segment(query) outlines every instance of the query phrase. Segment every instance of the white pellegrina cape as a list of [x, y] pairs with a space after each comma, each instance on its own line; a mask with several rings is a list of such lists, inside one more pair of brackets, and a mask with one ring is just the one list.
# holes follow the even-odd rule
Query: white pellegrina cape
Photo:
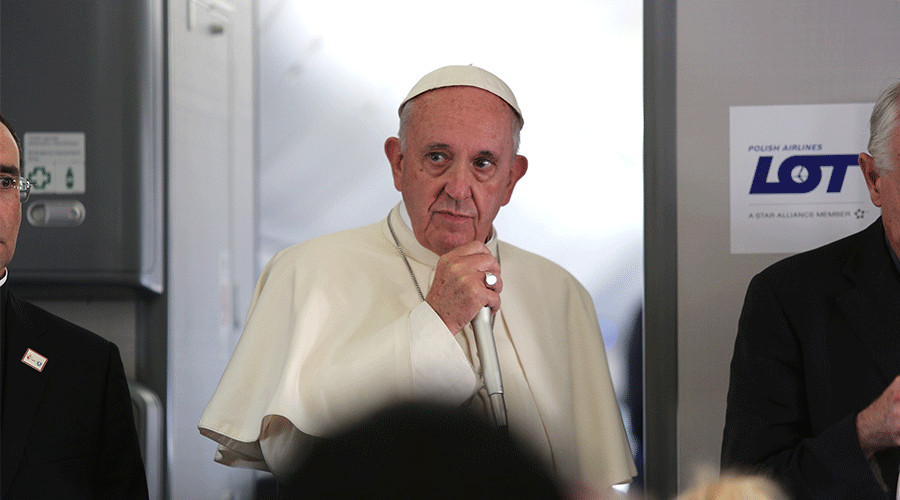
[[[202, 434], [220, 443], [215, 459], [223, 464], [269, 470], [284, 480], [296, 469], [312, 436], [323, 436], [358, 421], [388, 404], [413, 399], [468, 405], [483, 386], [470, 326], [454, 337], [430, 306], [421, 300], [385, 221], [321, 237], [283, 250], [271, 259], [259, 279], [241, 338], [198, 427]], [[536, 450], [565, 482], [583, 482], [599, 489], [630, 481], [636, 472], [612, 385], [603, 344], [591, 297], [571, 275], [553, 262], [492, 238], [487, 245], [500, 260], [503, 285], [500, 308], [493, 323], [502, 375], [510, 432]], [[425, 296], [428, 292], [439, 256], [420, 245], [400, 215], [400, 204], [388, 216]]]

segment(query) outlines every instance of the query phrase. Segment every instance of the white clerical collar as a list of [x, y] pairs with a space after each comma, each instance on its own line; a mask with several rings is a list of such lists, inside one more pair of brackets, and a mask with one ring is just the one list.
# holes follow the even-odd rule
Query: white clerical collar
[[7, 268], [4, 273], [2, 277], [1, 279], [0, 277], [0, 286], [2, 286], [6, 283], [9, 273]]
[[[399, 213], [400, 217], [407, 228], [411, 231], [413, 231], [410, 217], [406, 208], [404, 201], [401, 200], [399, 206]], [[490, 248], [494, 248], [496, 241], [497, 237], [497, 233], [496, 228], [492, 227], [491, 236], [485, 244]]]

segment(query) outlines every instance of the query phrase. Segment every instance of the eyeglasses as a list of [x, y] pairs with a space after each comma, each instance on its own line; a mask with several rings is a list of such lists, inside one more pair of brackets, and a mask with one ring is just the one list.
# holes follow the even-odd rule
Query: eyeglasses
[[32, 185], [25, 177], [15, 177], [7, 175], [0, 175], [0, 194], [5, 195], [12, 194], [12, 189], [17, 189], [20, 203], [25, 203], [29, 198]]

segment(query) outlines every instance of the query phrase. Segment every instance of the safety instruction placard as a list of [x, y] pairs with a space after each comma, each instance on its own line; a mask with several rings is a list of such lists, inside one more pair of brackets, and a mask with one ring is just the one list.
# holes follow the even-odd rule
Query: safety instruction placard
[[32, 183], [32, 194], [83, 194], [85, 190], [86, 140], [84, 132], [29, 132], [24, 134], [23, 146], [24, 154], [23, 175]]
[[867, 151], [868, 121], [873, 104], [829, 104], [825, 105], [742, 106], [730, 107], [730, 147], [731, 253], [794, 253], [817, 247], [863, 229], [880, 215], [880, 209], [872, 204], [858, 162], [858, 153]]

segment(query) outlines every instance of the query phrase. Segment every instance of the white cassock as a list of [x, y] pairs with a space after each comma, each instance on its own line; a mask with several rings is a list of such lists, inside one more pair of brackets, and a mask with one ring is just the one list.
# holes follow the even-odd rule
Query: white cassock
[[[471, 327], [453, 336], [428, 303], [422, 301], [385, 221], [321, 237], [283, 250], [271, 259], [259, 279], [241, 338], [199, 423], [200, 433], [220, 443], [215, 460], [228, 465], [265, 469], [284, 479], [296, 469], [313, 436], [323, 436], [358, 421], [388, 404], [413, 399], [435, 401], [457, 405], [480, 404], [476, 396], [483, 387]], [[510, 431], [540, 454], [564, 482], [583, 482], [599, 488], [630, 481], [636, 472], [609, 374], [604, 346], [590, 295], [568, 272], [550, 261], [493, 238], [487, 245], [499, 257], [503, 283], [501, 307], [493, 321]], [[388, 217], [425, 296], [432, 282], [439, 256], [419, 244], [400, 211], [406, 212], [401, 202]]]

